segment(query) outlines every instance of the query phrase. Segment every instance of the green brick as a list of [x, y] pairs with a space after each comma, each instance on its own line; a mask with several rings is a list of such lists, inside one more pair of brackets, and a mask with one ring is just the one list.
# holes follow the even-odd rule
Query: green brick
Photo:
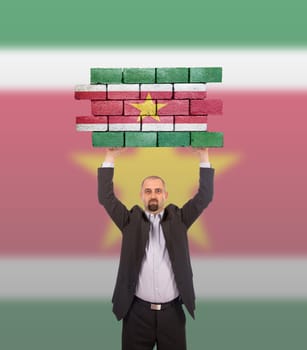
[[183, 147], [190, 146], [190, 132], [158, 132], [158, 147]]
[[223, 147], [224, 136], [223, 133], [219, 132], [208, 132], [202, 131], [204, 132], [191, 132], [191, 146], [194, 147]]
[[91, 68], [90, 72], [90, 76], [91, 84], [117, 83], [122, 83], [122, 69], [120, 68]]
[[95, 147], [123, 147], [124, 145], [124, 133], [122, 132], [102, 132], [96, 131], [98, 132], [92, 132], [92, 145]]
[[157, 133], [155, 132], [126, 132], [125, 135], [125, 147], [156, 147], [157, 145]]
[[189, 81], [189, 68], [185, 68], [179, 67], [181, 68], [157, 68], [157, 77], [156, 79], [157, 83], [188, 83]]
[[155, 83], [155, 68], [124, 68], [123, 73], [123, 82], [126, 83]]
[[222, 68], [220, 67], [200, 67], [198, 68], [190, 68], [190, 83], [197, 83], [222, 82]]

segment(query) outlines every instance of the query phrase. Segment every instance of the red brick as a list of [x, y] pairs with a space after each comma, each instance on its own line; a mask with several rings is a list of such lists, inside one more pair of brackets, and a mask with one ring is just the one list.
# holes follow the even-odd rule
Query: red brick
[[79, 116], [77, 117], [76, 118], [76, 123], [79, 124], [89, 124], [106, 123], [108, 122], [108, 118], [105, 116], [100, 117], [88, 116]]
[[75, 91], [75, 99], [86, 100], [105, 100], [106, 98], [106, 92], [104, 91]]
[[223, 105], [222, 100], [218, 99], [206, 99], [204, 100], [191, 100], [191, 114], [194, 115], [201, 115], [214, 114], [212, 115], [222, 114]]
[[91, 106], [92, 104], [92, 114], [97, 115], [122, 115], [123, 113], [123, 101], [92, 101]]
[[157, 114], [160, 115], [188, 115], [189, 113], [189, 100], [158, 100], [159, 105], [160, 104], [165, 104], [167, 105], [163, 107], [158, 110]]

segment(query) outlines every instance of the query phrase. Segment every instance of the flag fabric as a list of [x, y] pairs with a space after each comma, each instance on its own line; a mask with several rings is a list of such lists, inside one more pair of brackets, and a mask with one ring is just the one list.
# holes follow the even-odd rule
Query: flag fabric
[[206, 83], [222, 82], [222, 67], [159, 67], [155, 68], [91, 68], [91, 85], [85, 85], [77, 86], [75, 90], [75, 99], [86, 99], [91, 100], [92, 117], [76, 117], [77, 131], [92, 131], [92, 143], [94, 147], [184, 147], [188, 146], [201, 147], [221, 147], [223, 143], [223, 133], [207, 132], [207, 114], [222, 114], [222, 101], [218, 99], [206, 99], [207, 93]]
[[[205, 132], [224, 132], [224, 149], [210, 149], [210, 160], [216, 171], [214, 200], [190, 231], [189, 237], [197, 300], [196, 321], [187, 320], [189, 349], [306, 349], [307, 317], [306, 255], [307, 251], [305, 209], [307, 168], [304, 162], [306, 150], [307, 38], [305, 27], [306, 4], [299, 0], [286, 4], [273, 0], [269, 4], [263, 0], [254, 4], [235, 2], [206, 3], [196, 0], [186, 4], [156, 1], [154, 5], [133, 1], [124, 4], [93, 1], [81, 5], [70, 1], [45, 4], [32, 0], [18, 6], [11, 1], [2, 5], [0, 17], [0, 152], [1, 156], [0, 189], [0, 343], [2, 349], [120, 349], [120, 326], [112, 315], [110, 301], [116, 273], [121, 236], [97, 202], [96, 171], [104, 157], [104, 150], [91, 147], [91, 136], [86, 132], [76, 132], [76, 128], [96, 133], [104, 130], [91, 131], [92, 117], [102, 129], [105, 116], [91, 116], [91, 103], [87, 97], [102, 101], [106, 93], [102, 84], [93, 84], [88, 77], [91, 67], [223, 67], [223, 84], [210, 83], [206, 98], [223, 100], [223, 116], [210, 114]], [[197, 187], [197, 159], [189, 149], [137, 147], [125, 151], [117, 160], [115, 182], [118, 195], [129, 207], [137, 202], [140, 182], [145, 175], [159, 173], [166, 181], [171, 201], [181, 206]], [[80, 102], [74, 99], [74, 87], [89, 81], [95, 87], [92, 92], [80, 87]], [[134, 98], [132, 83], [129, 98], [142, 101], [155, 92], [151, 86], [140, 98]], [[115, 102], [121, 92], [120, 82], [108, 90]], [[112, 115], [113, 132], [119, 134], [117, 119], [123, 115]]]

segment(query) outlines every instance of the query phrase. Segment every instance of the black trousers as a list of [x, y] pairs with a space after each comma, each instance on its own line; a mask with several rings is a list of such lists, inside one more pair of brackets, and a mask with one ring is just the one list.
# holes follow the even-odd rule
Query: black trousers
[[127, 315], [123, 320], [122, 335], [122, 350], [152, 350], [156, 344], [157, 346], [157, 350], [186, 350], [186, 335], [185, 330], [186, 318], [180, 301], [175, 302], [160, 310], [154, 310], [150, 309], [150, 305], [139, 301], [135, 299]]

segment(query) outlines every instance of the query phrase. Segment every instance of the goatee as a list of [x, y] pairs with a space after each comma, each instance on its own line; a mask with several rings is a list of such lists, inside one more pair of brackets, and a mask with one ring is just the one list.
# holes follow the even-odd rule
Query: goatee
[[154, 212], [158, 210], [158, 202], [156, 201], [150, 201], [148, 204], [148, 209], [149, 211]]

